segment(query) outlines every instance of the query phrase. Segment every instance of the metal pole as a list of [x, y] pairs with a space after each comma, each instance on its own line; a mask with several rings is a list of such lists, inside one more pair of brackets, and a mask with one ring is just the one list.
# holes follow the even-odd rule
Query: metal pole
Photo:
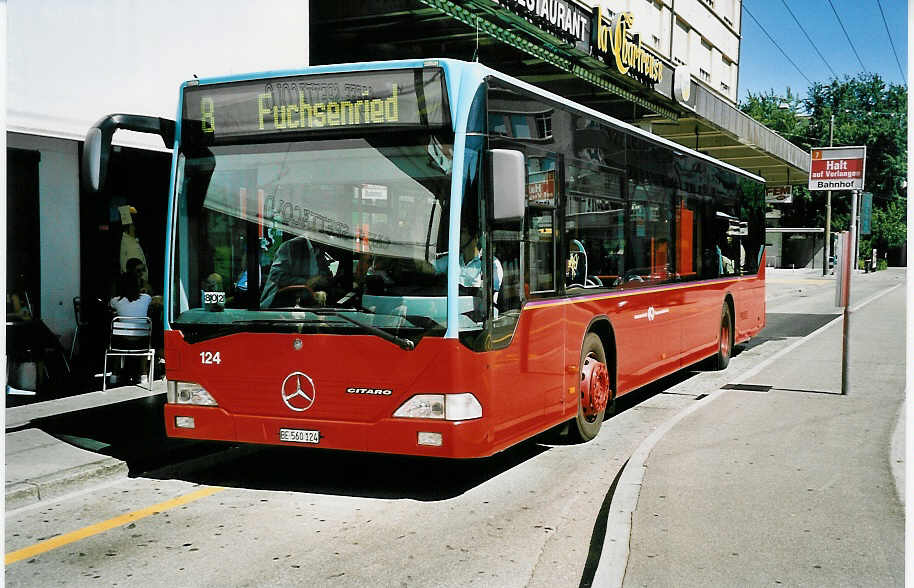
[[[826, 215], [825, 232], [825, 246], [826, 258], [830, 259], [830, 248], [831, 244], [830, 233], [831, 211], [831, 193], [830, 189], [827, 193]], [[830, 141], [829, 145], [833, 146], [834, 115], [832, 113], [830, 121]], [[827, 275], [827, 268], [828, 262], [823, 264], [823, 275]]]
[[[847, 291], [843, 314], [842, 377], [841, 394], [846, 396], [849, 386], [849, 347], [850, 339], [849, 335], [850, 319], [851, 312], [850, 307], [850, 301], [852, 277], [854, 274], [853, 268], [849, 273], [846, 285]], [[852, 193], [852, 200], [849, 239], [852, 247], [856, 247], [856, 231], [858, 191], [854, 190]], [[851, 250], [846, 263], [856, 263], [856, 256]]]

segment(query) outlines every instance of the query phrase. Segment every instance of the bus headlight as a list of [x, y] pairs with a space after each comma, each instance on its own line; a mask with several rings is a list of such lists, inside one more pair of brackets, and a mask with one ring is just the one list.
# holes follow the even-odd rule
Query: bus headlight
[[421, 394], [413, 396], [398, 408], [394, 413], [393, 417], [408, 418], [443, 419], [453, 421], [471, 420], [482, 417], [482, 406], [472, 393], [462, 393], [460, 394]]
[[191, 382], [170, 381], [170, 379], [167, 383], [166, 398], [168, 403], [175, 404], [200, 405], [205, 406], [219, 406], [215, 400], [201, 385]]

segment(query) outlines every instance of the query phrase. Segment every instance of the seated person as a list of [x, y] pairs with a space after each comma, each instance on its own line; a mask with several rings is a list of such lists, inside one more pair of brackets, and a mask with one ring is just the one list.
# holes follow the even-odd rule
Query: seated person
[[118, 316], [125, 317], [147, 317], [152, 298], [149, 294], [141, 291], [142, 284], [140, 279], [136, 273], [130, 272], [126, 272], [121, 275], [118, 285], [117, 295], [110, 300], [109, 304]]
[[7, 293], [6, 299], [7, 305], [7, 322], [18, 321], [26, 321], [31, 320], [32, 317], [30, 308], [25, 299], [16, 293]]
[[[118, 284], [117, 295], [110, 300], [109, 304], [118, 317], [125, 317], [148, 318], [152, 297], [148, 294], [141, 291], [142, 282], [140, 277], [136, 272], [127, 271], [121, 275]], [[121, 349], [137, 349], [144, 338], [132, 336], [135, 331], [126, 329], [120, 330], [116, 329], [112, 332], [111, 341], [112, 348]], [[147, 377], [148, 368], [145, 364], [147, 360], [143, 358], [127, 357], [125, 363], [125, 369], [129, 363], [141, 361], [140, 369], [128, 368], [130, 375], [130, 381], [134, 383], [143, 382]], [[146, 324], [145, 319], [141, 323]]]
[[[460, 253], [458, 258], [459, 270], [457, 281], [459, 287], [473, 289], [470, 293], [473, 299], [473, 310], [469, 317], [476, 322], [484, 321], [487, 314], [485, 298], [482, 291], [483, 282], [483, 271], [482, 250], [480, 246], [478, 234], [463, 226], [460, 232]], [[493, 273], [492, 280], [493, 286], [492, 301], [497, 304], [498, 296], [504, 277], [503, 269], [499, 260], [493, 257]], [[436, 275], [442, 275], [447, 273], [449, 255], [445, 254], [435, 260], [434, 269]], [[498, 318], [498, 310], [496, 306], [493, 318]]]
[[[716, 246], [716, 254], [718, 262], [718, 275], [722, 276], [729, 275], [734, 275], [736, 271], [735, 265], [733, 259], [725, 255], [720, 244]], [[727, 241], [723, 243], [724, 249], [729, 250], [732, 242], [732, 237], [727, 239]]]
[[587, 260], [587, 253], [582, 243], [576, 239], [571, 239], [569, 243], [569, 253], [566, 265], [566, 283], [570, 286], [582, 286], [586, 285], [588, 265]]
[[299, 302], [323, 306], [328, 298], [326, 292], [331, 280], [331, 271], [325, 255], [322, 250], [305, 237], [297, 237], [283, 243], [278, 249], [270, 269], [260, 300], [260, 308], [292, 306]]
[[[459, 261], [460, 273], [458, 277], [458, 285], [470, 288], [480, 288], [483, 284], [483, 277], [482, 250], [479, 244], [478, 234], [471, 234], [469, 228], [465, 226], [461, 228], [460, 241], [460, 254]], [[500, 262], [497, 258], [493, 258], [493, 288], [497, 298], [503, 278], [503, 270]], [[446, 254], [434, 261], [435, 274], [442, 274], [447, 273], [448, 255]]]

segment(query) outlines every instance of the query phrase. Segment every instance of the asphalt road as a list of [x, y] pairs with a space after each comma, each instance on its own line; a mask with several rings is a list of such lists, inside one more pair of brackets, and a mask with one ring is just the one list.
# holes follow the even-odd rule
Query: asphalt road
[[[769, 277], [769, 327], [735, 356], [726, 372], [684, 371], [619, 400], [620, 413], [605, 422], [599, 437], [589, 444], [572, 445], [553, 433], [530, 441], [488, 459], [460, 462], [281, 448], [228, 449], [213, 445], [201, 450], [164, 444], [153, 422], [160, 410], [152, 405], [131, 414], [106, 413], [98, 425], [120, 423], [105, 435], [103, 451], [122, 456], [131, 466], [131, 478], [58, 501], [31, 506], [6, 514], [6, 548], [7, 554], [55, 537], [60, 546], [6, 566], [7, 586], [95, 586], [100, 585], [255, 586], [565, 586], [588, 585], [602, 545], [602, 527], [614, 479], [632, 452], [654, 429], [710, 391], [720, 388], [834, 316], [832, 282], [800, 273]], [[888, 286], [896, 277], [887, 274], [857, 280], [854, 297], [858, 302]], [[54, 434], [92, 440], [92, 427], [65, 422], [55, 422]], [[217, 459], [201, 458], [177, 467], [175, 461], [216, 451]]]

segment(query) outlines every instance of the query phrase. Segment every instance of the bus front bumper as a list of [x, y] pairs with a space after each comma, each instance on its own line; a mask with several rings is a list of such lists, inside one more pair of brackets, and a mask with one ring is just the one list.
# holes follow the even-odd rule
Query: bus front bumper
[[[454, 458], [486, 457], [498, 450], [491, 442], [491, 433], [484, 418], [465, 421], [448, 421], [433, 419], [415, 419], [387, 418], [369, 423], [333, 420], [234, 415], [219, 407], [165, 403], [166, 432], [169, 437], [214, 440], [257, 444], [310, 447], [343, 450]], [[286, 438], [298, 439], [294, 441], [281, 440], [281, 434]]]

